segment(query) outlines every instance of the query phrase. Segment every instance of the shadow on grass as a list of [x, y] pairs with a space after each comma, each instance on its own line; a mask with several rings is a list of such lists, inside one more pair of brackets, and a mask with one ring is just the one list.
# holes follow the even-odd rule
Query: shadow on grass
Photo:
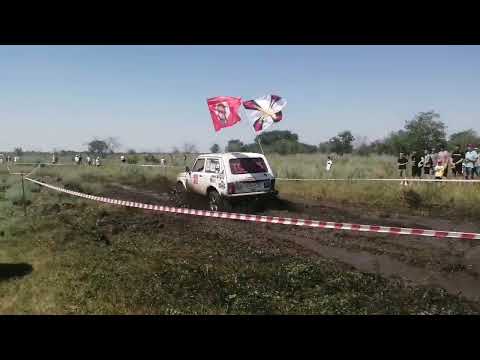
[[8, 280], [12, 278], [22, 277], [27, 275], [31, 273], [33, 269], [32, 265], [26, 263], [22, 263], [8, 264], [0, 263], [0, 281], [4, 281]]

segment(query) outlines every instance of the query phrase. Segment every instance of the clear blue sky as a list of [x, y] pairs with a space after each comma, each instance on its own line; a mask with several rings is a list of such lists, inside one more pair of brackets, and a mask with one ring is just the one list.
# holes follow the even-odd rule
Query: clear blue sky
[[384, 137], [391, 131], [399, 129], [418, 112], [435, 109], [447, 125], [449, 133], [469, 128], [480, 131], [480, 46], [0, 46], [0, 150], [10, 150], [17, 146], [27, 149], [50, 151], [54, 148], [83, 149], [85, 143], [95, 137], [117, 136], [125, 149], [169, 151], [175, 145], [181, 147], [184, 142], [195, 143], [202, 152], [216, 142], [224, 145], [228, 139], [239, 138], [245, 142], [253, 141], [253, 134], [245, 123], [215, 134], [207, 108], [206, 98], [220, 95], [237, 96], [248, 99], [271, 93], [279, 94], [288, 100], [284, 120], [270, 129], [287, 129], [299, 134], [301, 141], [313, 144], [326, 140], [342, 130], [349, 129], [356, 135], [366, 136], [371, 140]]

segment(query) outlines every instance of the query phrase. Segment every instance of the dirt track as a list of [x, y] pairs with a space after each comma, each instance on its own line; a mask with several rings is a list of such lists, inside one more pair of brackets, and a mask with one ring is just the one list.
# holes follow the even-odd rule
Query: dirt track
[[[399, 235], [371, 234], [343, 231], [324, 230], [284, 225], [253, 223], [178, 215], [162, 214], [165, 224], [164, 231], [168, 231], [179, 238], [183, 236], [195, 236], [206, 241], [210, 238], [218, 236], [234, 241], [246, 241], [266, 251], [277, 253], [293, 253], [298, 255], [331, 258], [363, 272], [376, 273], [386, 277], [399, 277], [409, 284], [442, 287], [450, 294], [463, 296], [467, 299], [480, 302], [480, 242], [472, 240], [442, 239]], [[319, 202], [301, 203], [288, 199], [283, 199], [268, 210], [260, 214], [268, 215], [304, 218], [331, 221], [456, 231], [480, 232], [480, 223], [465, 222], [434, 218], [377, 213], [358, 208], [353, 209]], [[159, 204], [173, 205], [169, 199], [168, 190], [165, 186], [141, 189], [119, 185], [112, 186], [104, 195], [120, 199]], [[160, 216], [151, 212], [145, 211], [148, 216]]]

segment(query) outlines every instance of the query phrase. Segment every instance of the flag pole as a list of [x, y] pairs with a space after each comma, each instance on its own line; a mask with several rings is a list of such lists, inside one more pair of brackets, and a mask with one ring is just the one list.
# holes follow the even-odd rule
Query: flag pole
[[258, 144], [261, 150], [263, 155], [265, 156], [265, 154], [262, 147], [261, 142], [259, 134], [258, 136], [256, 136], [258, 140]]
[[[258, 144], [261, 151], [264, 156], [265, 156], [265, 154], [263, 148], [261, 144], [260, 136], [256, 134], [255, 130], [252, 127], [252, 130], [254, 134], [257, 139], [257, 144]], [[249, 128], [251, 124], [251, 123], [249, 118], [242, 103], [241, 109], [242, 108], [243, 115], [244, 115], [247, 121]]]

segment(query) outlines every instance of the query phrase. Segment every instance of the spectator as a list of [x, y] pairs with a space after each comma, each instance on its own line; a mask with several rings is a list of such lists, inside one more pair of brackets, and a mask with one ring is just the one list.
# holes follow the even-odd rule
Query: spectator
[[414, 151], [413, 150], [411, 158], [412, 164], [412, 177], [421, 177], [423, 163], [421, 161], [421, 157], [416, 153], [418, 152]]
[[434, 169], [437, 164], [438, 158], [438, 154], [436, 152], [435, 148], [432, 148], [431, 150], [430, 157], [432, 161], [432, 167], [433, 171]]
[[447, 151], [445, 146], [440, 146], [440, 150], [441, 150], [438, 154], [438, 158], [437, 162], [441, 160], [442, 164], [444, 167], [444, 177], [448, 177], [448, 170], [449, 164], [451, 161], [450, 157], [450, 153]]
[[330, 171], [333, 164], [333, 161], [332, 161], [330, 156], [328, 156], [326, 164], [326, 171], [328, 172]]
[[462, 170], [462, 164], [464, 159], [464, 155], [460, 149], [460, 145], [457, 145], [451, 157], [452, 161], [452, 172], [455, 178], [459, 175], [462, 175], [463, 171]]
[[408, 162], [408, 158], [403, 154], [405, 153], [400, 153], [399, 157], [397, 161], [398, 165], [399, 175], [401, 177], [407, 176], [407, 170], [406, 172]]
[[101, 162], [99, 157], [97, 157], [95, 161], [95, 164], [97, 167], [101, 166]]
[[74, 160], [75, 164], [77, 164], [78, 166], [80, 159], [78, 153], [76, 156], [75, 154]]
[[434, 169], [435, 171], [435, 179], [437, 180], [441, 180], [445, 175], [445, 165], [444, 165], [442, 160], [440, 158], [437, 162], [437, 164]]
[[92, 164], [92, 160], [90, 156], [88, 154], [86, 158], [87, 164], [89, 166], [93, 165]]
[[430, 155], [428, 150], [424, 150], [424, 155], [422, 159], [424, 174], [426, 175], [430, 175], [431, 170], [433, 166], [431, 155]]
[[479, 157], [478, 153], [473, 149], [473, 145], [469, 145], [467, 148], [467, 151], [465, 155], [465, 179], [474, 179], [475, 167]]
[[475, 176], [480, 176], [480, 154], [478, 146], [475, 146], [474, 149], [477, 155], [477, 160], [474, 165], [474, 170], [473, 172]]

